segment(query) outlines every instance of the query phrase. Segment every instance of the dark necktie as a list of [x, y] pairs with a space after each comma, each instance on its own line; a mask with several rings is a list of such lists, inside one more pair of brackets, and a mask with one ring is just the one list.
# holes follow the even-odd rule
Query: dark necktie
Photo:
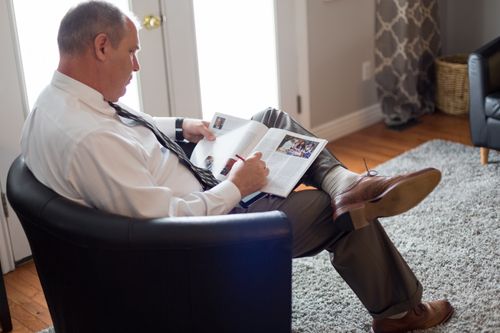
[[182, 164], [189, 169], [201, 184], [205, 191], [217, 185], [219, 182], [213, 175], [211, 171], [195, 166], [189, 159], [181, 147], [162, 132], [158, 128], [157, 126], [149, 122], [145, 119], [137, 115], [133, 114], [116, 104], [109, 102], [109, 103], [116, 111], [117, 115], [124, 118], [130, 119], [152, 131], [161, 145], [168, 149], [175, 154], [176, 154]]

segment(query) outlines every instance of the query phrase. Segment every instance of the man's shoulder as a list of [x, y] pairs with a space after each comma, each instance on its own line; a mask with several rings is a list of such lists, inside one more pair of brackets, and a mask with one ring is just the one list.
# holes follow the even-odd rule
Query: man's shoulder
[[50, 147], [57, 150], [62, 154], [71, 155], [77, 150], [84, 149], [88, 145], [97, 145], [100, 139], [109, 135], [109, 133], [117, 132], [117, 120], [95, 111], [90, 107], [78, 99], [69, 94], [57, 92], [53, 95], [50, 90], [46, 89], [40, 96], [32, 112], [28, 117], [23, 132], [23, 140], [25, 146]]

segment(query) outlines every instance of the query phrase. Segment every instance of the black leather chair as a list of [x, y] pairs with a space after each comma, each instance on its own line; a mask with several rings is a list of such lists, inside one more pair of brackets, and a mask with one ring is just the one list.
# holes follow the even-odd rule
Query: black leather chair
[[278, 211], [255, 214], [245, 214], [205, 217], [148, 219], [140, 220], [109, 214], [76, 204], [60, 196], [38, 182], [26, 166], [22, 158], [17, 158], [9, 169], [7, 188], [8, 198], [20, 220], [28, 238], [56, 333], [141, 332], [193, 332], [255, 332], [290, 333], [291, 327], [291, 231], [286, 215]]
[[481, 147], [481, 163], [487, 164], [489, 149], [500, 149], [500, 36], [475, 51], [469, 56], [468, 65], [469, 78], [470, 108], [469, 114], [471, 135], [472, 141], [475, 146]]

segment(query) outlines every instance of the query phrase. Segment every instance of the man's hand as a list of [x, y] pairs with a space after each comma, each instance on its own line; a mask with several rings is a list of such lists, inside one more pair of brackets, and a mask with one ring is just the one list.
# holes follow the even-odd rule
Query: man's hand
[[261, 189], [267, 184], [267, 177], [269, 174], [269, 170], [266, 166], [265, 162], [261, 160], [263, 153], [257, 152], [247, 158], [244, 162], [240, 161], [236, 162], [232, 168], [228, 178], [231, 181], [237, 186], [243, 198], [244, 197]]
[[205, 137], [210, 141], [215, 140], [215, 136], [212, 131], [209, 130], [209, 122], [204, 121], [196, 119], [192, 119], [186, 118], [188, 119], [184, 119], [182, 127], [183, 131], [183, 135], [185, 139], [191, 142], [196, 143]]

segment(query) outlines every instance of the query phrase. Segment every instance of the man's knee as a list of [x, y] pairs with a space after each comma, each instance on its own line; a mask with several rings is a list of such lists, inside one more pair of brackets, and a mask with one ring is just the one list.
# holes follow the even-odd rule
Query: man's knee
[[275, 122], [275, 120], [280, 118], [284, 112], [277, 109], [275, 108], [269, 107], [253, 115], [254, 116], [250, 119], [266, 124], [267, 123]]
[[330, 196], [326, 192], [319, 190], [305, 190], [301, 191], [292, 192], [289, 198], [291, 199], [289, 204], [300, 218], [309, 221], [306, 223], [311, 223], [312, 221], [324, 219], [326, 215], [330, 220], [332, 215], [331, 200]]

